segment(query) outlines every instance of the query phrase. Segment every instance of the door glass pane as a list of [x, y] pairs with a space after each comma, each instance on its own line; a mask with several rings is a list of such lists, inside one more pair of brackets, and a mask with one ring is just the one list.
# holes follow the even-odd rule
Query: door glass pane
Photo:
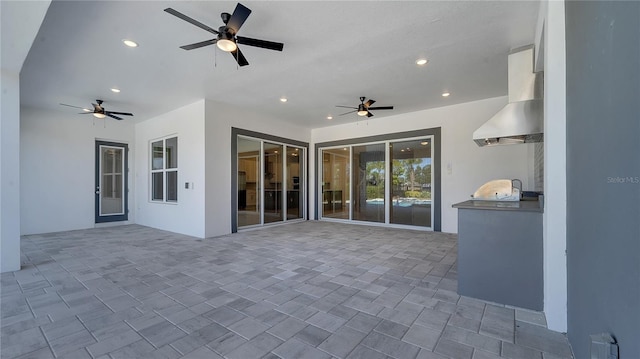
[[287, 177], [287, 197], [286, 201], [287, 205], [287, 219], [292, 219], [303, 218], [303, 202], [304, 196], [302, 195], [301, 186], [303, 185], [304, 181], [303, 171], [301, 158], [304, 154], [303, 149], [287, 146]]
[[159, 169], [163, 169], [163, 141], [152, 142], [152, 169], [154, 170]]
[[163, 190], [164, 192], [163, 183], [163, 179], [164, 173], [162, 172], [155, 172], [157, 173], [152, 173], [152, 200], [163, 200]]
[[165, 148], [166, 155], [166, 169], [174, 168], [178, 168], [178, 150], [177, 141], [178, 141], [177, 137], [173, 137], [166, 140], [166, 150]]
[[353, 193], [353, 210], [352, 219], [355, 220], [377, 222], [385, 223], [385, 143], [368, 145], [354, 146], [352, 155], [354, 192]]
[[283, 221], [282, 198], [283, 187], [282, 182], [284, 177], [283, 170], [283, 145], [274, 144], [265, 142], [264, 145], [264, 207], [264, 223], [269, 223]]
[[390, 218], [390, 223], [427, 227], [431, 227], [431, 208], [432, 198], [431, 194], [432, 184], [432, 137], [424, 139], [398, 142], [393, 142], [390, 153], [392, 158], [391, 169], [393, 183], [392, 192], [392, 202]]
[[112, 215], [124, 213], [123, 187], [123, 149], [103, 146], [100, 146], [101, 150], [102, 170], [100, 188], [100, 215]]
[[176, 171], [168, 171], [166, 172], [167, 180], [167, 201], [177, 201], [177, 197], [178, 177], [178, 172]]
[[349, 210], [348, 203], [350, 196], [350, 189], [349, 148], [345, 147], [343, 148], [322, 150], [322, 216], [328, 218], [349, 219]]
[[259, 168], [260, 158], [260, 141], [239, 137], [237, 138], [238, 181], [238, 201], [237, 226], [240, 227], [259, 224], [261, 223], [260, 214], [260, 201], [261, 181]]

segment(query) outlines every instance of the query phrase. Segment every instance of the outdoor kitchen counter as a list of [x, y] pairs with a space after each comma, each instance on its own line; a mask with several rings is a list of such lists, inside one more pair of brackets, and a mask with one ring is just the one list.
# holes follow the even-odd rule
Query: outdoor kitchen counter
[[498, 210], [501, 211], [515, 211], [538, 212], [543, 212], [543, 209], [538, 201], [493, 201], [471, 200], [465, 201], [452, 205], [453, 208], [464, 209]]
[[543, 214], [538, 201], [500, 202], [469, 200], [452, 206], [458, 209], [458, 294], [518, 307], [540, 311], [543, 309]]

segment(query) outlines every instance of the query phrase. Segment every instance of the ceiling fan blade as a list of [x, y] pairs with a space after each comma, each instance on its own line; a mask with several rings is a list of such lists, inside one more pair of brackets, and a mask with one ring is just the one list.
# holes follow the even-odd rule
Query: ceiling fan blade
[[238, 32], [240, 28], [244, 23], [252, 11], [240, 3], [237, 3], [236, 7], [227, 24], [226, 23], [227, 27], [231, 29], [236, 33]]
[[367, 112], [367, 117], [370, 117], [374, 116], [371, 112]]
[[117, 120], [123, 120], [123, 119], [119, 117], [114, 115], [111, 113], [107, 112], [106, 115], [107, 116], [108, 116]]
[[395, 107], [391, 106], [382, 106], [380, 107], [370, 107], [367, 109], [372, 110], [391, 110]]
[[364, 103], [364, 105], [366, 108], [370, 108], [368, 107], [370, 106], [377, 101], [370, 99], [368, 101]]
[[133, 114], [131, 113], [123, 112], [107, 111], [104, 113], [108, 115], [110, 114], [123, 115], [129, 116], [133, 116]]
[[212, 33], [217, 35], [219, 32], [210, 27], [175, 10], [171, 8], [165, 8], [164, 11], [175, 16], [196, 26], [199, 27], [204, 30]]
[[182, 46], [179, 47], [185, 50], [190, 50], [214, 44], [217, 42], [217, 39], [210, 39], [212, 40], [208, 40], [200, 42]]
[[60, 103], [60, 105], [66, 106], [74, 108], [85, 109], [82, 107], [80, 107], [66, 104]]
[[248, 62], [238, 47], [235, 51], [230, 52], [236, 61], [237, 61], [238, 65], [242, 67], [250, 64]]
[[344, 106], [338, 105], [336, 107], [346, 108], [357, 109], [357, 107], [348, 106]]
[[284, 44], [282, 43], [274, 42], [263, 40], [237, 36], [237, 43], [245, 45], [263, 48], [278, 51], [282, 51]]
[[338, 115], [341, 116], [352, 113], [356, 112], [358, 110], [354, 110], [352, 111], [351, 111]]

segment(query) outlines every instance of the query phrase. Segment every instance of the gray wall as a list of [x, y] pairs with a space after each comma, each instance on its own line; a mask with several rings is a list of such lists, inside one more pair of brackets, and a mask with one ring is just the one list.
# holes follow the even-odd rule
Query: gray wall
[[577, 358], [589, 358], [589, 334], [609, 332], [619, 341], [621, 359], [640, 359], [640, 18], [640, 2], [568, 1], [566, 5], [567, 91], [567, 252], [568, 278], [568, 335]]

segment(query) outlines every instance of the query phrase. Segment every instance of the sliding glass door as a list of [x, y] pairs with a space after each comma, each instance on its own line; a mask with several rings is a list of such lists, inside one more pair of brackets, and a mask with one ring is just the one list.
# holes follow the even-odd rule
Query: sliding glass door
[[261, 191], [262, 187], [262, 178], [260, 168], [260, 164], [261, 142], [257, 140], [243, 137], [238, 137], [237, 144], [237, 161], [238, 175], [237, 173], [238, 189], [237, 214], [238, 227], [257, 225], [262, 223], [261, 207], [262, 199]]
[[385, 223], [385, 143], [376, 144], [353, 146], [352, 151], [352, 159], [354, 191], [352, 196], [353, 210], [352, 220], [376, 222]]
[[390, 160], [392, 179], [394, 184], [391, 196], [390, 217], [390, 223], [426, 227], [431, 227], [432, 168], [431, 153], [431, 142], [427, 138], [417, 140], [391, 142]]
[[305, 148], [253, 138], [238, 135], [236, 144], [237, 150], [237, 229], [305, 218], [304, 204], [306, 187], [304, 183], [305, 160]]
[[321, 202], [319, 206], [320, 218], [372, 222], [397, 226], [411, 226], [433, 228], [432, 197], [433, 180], [432, 157], [432, 149], [433, 135], [417, 138], [412, 138], [351, 145], [334, 148], [320, 148], [319, 156], [322, 160], [320, 171], [322, 177]]
[[321, 157], [323, 162], [322, 179], [322, 194], [320, 198], [322, 198], [322, 216], [326, 218], [349, 219], [350, 213], [350, 150], [346, 148], [330, 149], [324, 150]]

